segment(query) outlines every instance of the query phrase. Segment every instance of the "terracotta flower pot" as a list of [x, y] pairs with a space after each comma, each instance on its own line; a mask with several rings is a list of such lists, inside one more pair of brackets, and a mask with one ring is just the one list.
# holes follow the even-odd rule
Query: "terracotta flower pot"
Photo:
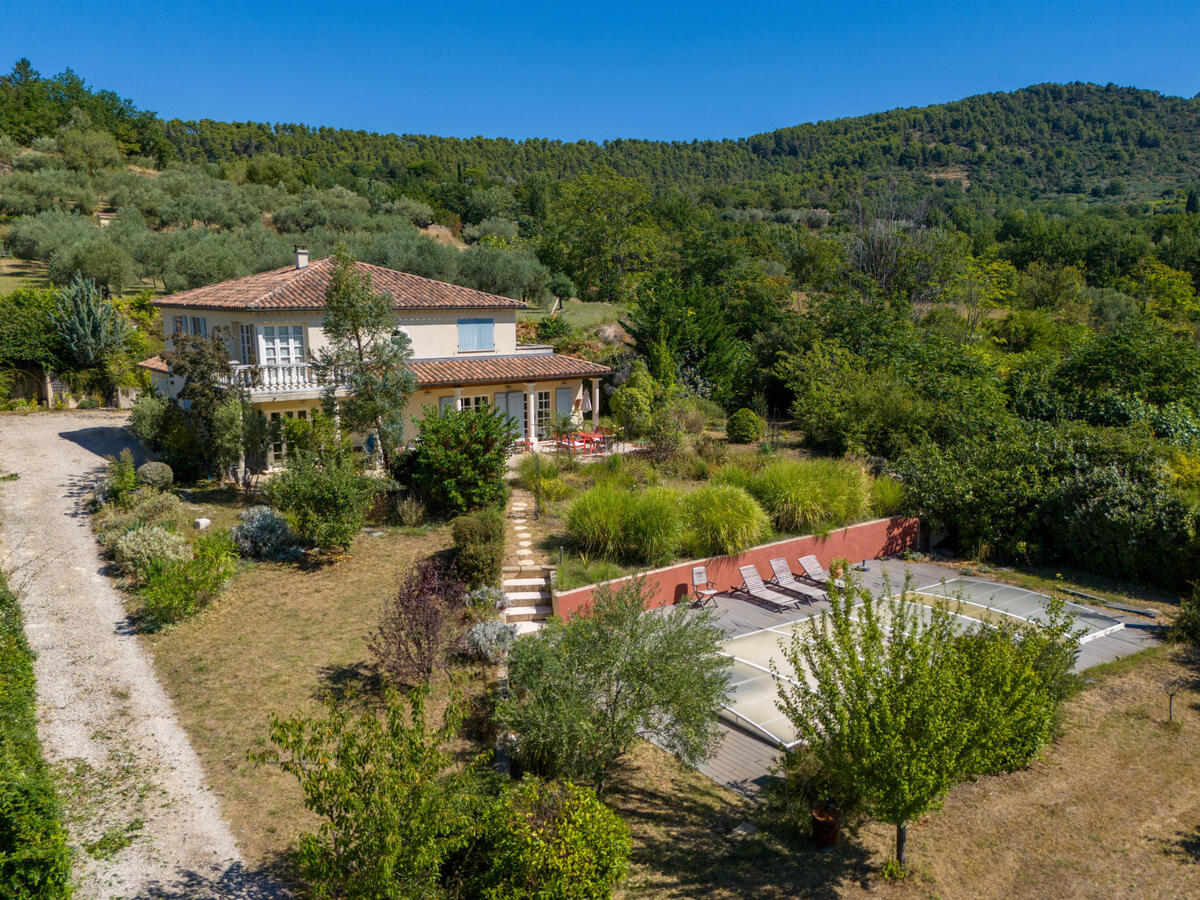
[[819, 848], [831, 848], [837, 844], [843, 814], [839, 808], [831, 803], [821, 803], [811, 811], [812, 823], [812, 837], [815, 845]]

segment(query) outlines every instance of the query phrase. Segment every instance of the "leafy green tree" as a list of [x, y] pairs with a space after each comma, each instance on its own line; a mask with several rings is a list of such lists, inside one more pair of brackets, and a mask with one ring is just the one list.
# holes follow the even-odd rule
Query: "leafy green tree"
[[619, 762], [641, 738], [651, 738], [686, 764], [694, 764], [708, 756], [717, 738], [716, 715], [727, 694], [727, 658], [718, 654], [722, 633], [709, 616], [678, 606], [666, 613], [645, 611], [647, 592], [642, 579], [631, 579], [614, 588], [605, 586], [596, 593], [589, 609], [565, 623], [553, 619], [542, 631], [519, 642], [509, 656], [510, 696], [501, 704], [497, 717], [516, 734], [517, 755], [526, 766], [543, 775], [581, 781], [602, 791]]
[[485, 871], [468, 882], [479, 897], [502, 900], [606, 900], [627, 869], [631, 843], [628, 828], [614, 812], [602, 804], [590, 789], [567, 782], [544, 782], [529, 776], [505, 789], [488, 814], [482, 839], [474, 849], [477, 865]]
[[621, 176], [611, 169], [604, 168], [594, 174], [583, 175], [562, 186], [561, 195], [554, 204], [549, 216], [569, 266], [569, 273], [586, 298], [591, 292], [598, 300], [613, 301], [624, 299], [629, 289], [628, 276], [644, 268], [662, 240], [658, 227], [647, 220], [648, 190], [636, 179]]
[[458, 514], [499, 503], [504, 495], [503, 477], [506, 471], [508, 457], [518, 435], [517, 427], [506, 414], [490, 406], [477, 409], [449, 409], [442, 411], [427, 409], [423, 418], [414, 421], [420, 434], [416, 449], [396, 459], [390, 470], [397, 481], [413, 487], [428, 498], [431, 506], [451, 514]]
[[0, 368], [23, 368], [32, 366], [52, 370], [58, 369], [63, 363], [63, 345], [54, 319], [57, 308], [57, 298], [54, 292], [24, 288], [0, 297]]
[[327, 416], [316, 416], [311, 423], [300, 420], [288, 420], [286, 437], [289, 451], [283, 471], [272, 478], [266, 490], [272, 504], [285, 513], [296, 533], [326, 551], [344, 551], [362, 529], [370, 506], [382, 486], [379, 480], [364, 474], [349, 439]]
[[478, 814], [467, 773], [458, 768], [447, 747], [456, 737], [464, 715], [461, 703], [451, 702], [436, 729], [427, 718], [427, 690], [409, 693], [407, 702], [389, 690], [379, 713], [369, 710], [359, 713], [330, 699], [323, 718], [310, 718], [297, 713], [285, 719], [272, 715], [269, 737], [276, 748], [257, 755], [258, 761], [273, 765], [298, 779], [306, 807], [322, 821], [316, 831], [300, 835], [296, 863], [317, 899], [354, 898], [378, 900], [416, 900], [440, 895], [441, 866], [468, 842]]
[[114, 304], [104, 298], [93, 280], [77, 277], [56, 294], [56, 309], [52, 314], [52, 321], [65, 352], [70, 360], [80, 368], [97, 368], [124, 349], [132, 336], [133, 328]]
[[[313, 368], [326, 379], [325, 400], [328, 411], [336, 410], [344, 427], [353, 432], [373, 430], [378, 435], [385, 467], [390, 466], [393, 451], [403, 438], [403, 417], [416, 382], [405, 364], [412, 355], [408, 337], [395, 326], [391, 296], [374, 291], [369, 273], [357, 268], [355, 261], [342, 243], [336, 249], [330, 285], [326, 293], [323, 328], [328, 342], [316, 355]], [[346, 395], [337, 397], [338, 389], [344, 389]]]
[[1063, 613], [1053, 609], [1043, 631], [982, 628], [962, 636], [955, 617], [945, 606], [932, 609], [905, 601], [905, 592], [892, 592], [881, 601], [851, 576], [843, 589], [830, 590], [831, 608], [810, 631], [796, 631], [782, 653], [789, 671], [772, 670], [789, 678], [778, 682], [778, 704], [820, 764], [839, 800], [853, 799], [869, 816], [896, 826], [896, 860], [907, 866], [907, 823], [939, 808], [950, 788], [971, 776], [1024, 764], [1050, 736], [1074, 654], [1073, 647], [1064, 648], [1071, 622]]

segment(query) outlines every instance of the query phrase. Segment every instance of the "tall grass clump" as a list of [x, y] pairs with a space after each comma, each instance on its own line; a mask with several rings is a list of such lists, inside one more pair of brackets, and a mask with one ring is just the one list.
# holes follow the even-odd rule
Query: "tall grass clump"
[[682, 542], [684, 530], [681, 506], [681, 492], [667, 487], [654, 487], [634, 497], [626, 534], [626, 555], [652, 565], [660, 565], [669, 561], [678, 554]]
[[660, 564], [668, 561], [678, 554], [684, 533], [680, 491], [665, 487], [654, 487], [637, 494], [611, 483], [602, 482], [581, 495], [568, 510], [568, 532], [580, 550], [614, 559], [622, 558], [649, 564]]
[[762, 541], [770, 531], [770, 521], [766, 513], [756, 500], [742, 488], [731, 484], [714, 484], [702, 487], [687, 495], [684, 502], [684, 508], [688, 531], [686, 541], [691, 551], [698, 556], [711, 556], [740, 552]]
[[580, 495], [570, 506], [567, 516], [568, 532], [574, 542], [584, 551], [615, 558], [623, 554], [626, 542], [626, 533], [631, 517], [634, 498], [630, 492], [608, 483], [600, 483]]
[[778, 530], [785, 532], [806, 533], [842, 525], [862, 519], [869, 511], [869, 479], [861, 467], [844, 461], [827, 459], [799, 460], [781, 459], [770, 463], [753, 475], [748, 486], [749, 491], [764, 507]]
[[749, 491], [754, 479], [754, 472], [735, 462], [731, 462], [723, 465], [713, 473], [710, 481], [714, 484], [732, 485]]
[[903, 510], [905, 499], [905, 488], [903, 483], [896, 479], [885, 475], [874, 479], [870, 487], [870, 507], [874, 515], [881, 518], [897, 515]]

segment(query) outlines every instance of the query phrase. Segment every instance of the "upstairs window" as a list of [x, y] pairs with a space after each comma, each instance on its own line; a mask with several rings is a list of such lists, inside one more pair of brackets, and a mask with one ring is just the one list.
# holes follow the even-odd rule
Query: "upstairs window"
[[267, 366], [286, 366], [305, 363], [304, 334], [304, 327], [300, 325], [263, 325], [263, 364]]
[[494, 350], [494, 319], [472, 318], [472, 319], [458, 319], [458, 348], [460, 352], [483, 351], [489, 351]]
[[199, 316], [186, 316], [178, 315], [173, 317], [173, 333], [178, 334], [178, 333], [198, 335], [203, 337], [207, 337], [206, 322], [205, 317]]

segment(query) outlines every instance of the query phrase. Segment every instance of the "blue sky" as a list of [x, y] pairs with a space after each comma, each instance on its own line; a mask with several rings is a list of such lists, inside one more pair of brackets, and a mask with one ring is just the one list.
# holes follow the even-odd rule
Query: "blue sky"
[[71, 66], [93, 85], [113, 90], [166, 117], [293, 122], [386, 132], [501, 137], [693, 139], [744, 136], [792, 124], [933, 103], [1046, 81], [1116, 82], [1189, 97], [1200, 91], [1200, 2], [823, 2], [521, 2], [252, 2], [69, 2], [0, 0], [0, 69], [25, 55], [46, 75]]

